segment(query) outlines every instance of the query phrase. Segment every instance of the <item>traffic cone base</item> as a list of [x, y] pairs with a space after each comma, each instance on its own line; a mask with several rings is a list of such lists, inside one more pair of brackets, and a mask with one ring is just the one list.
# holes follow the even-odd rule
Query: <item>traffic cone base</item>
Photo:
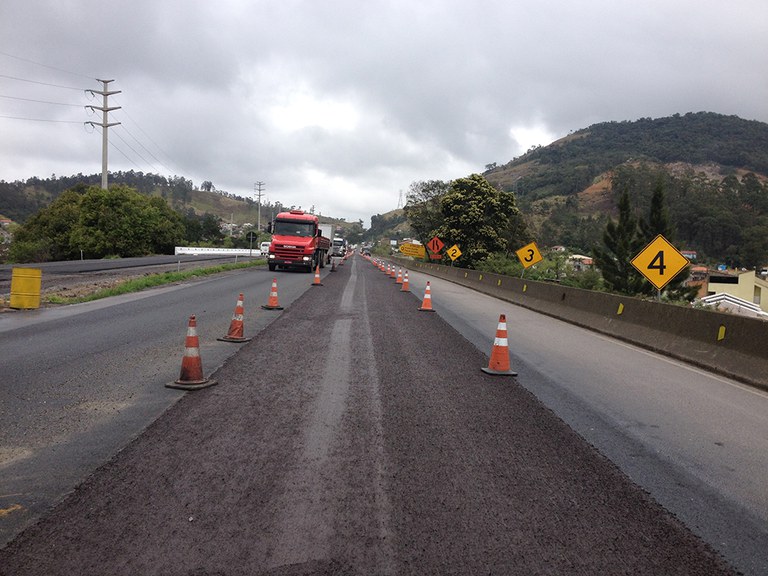
[[277, 290], [277, 279], [273, 278], [272, 284], [269, 296], [268, 302], [266, 305], [262, 305], [262, 309], [273, 310], [283, 310], [284, 308], [279, 305]]
[[510, 369], [510, 365], [507, 333], [506, 318], [504, 314], [500, 316], [495, 338], [488, 366], [480, 369], [485, 373], [493, 375], [504, 375], [517, 376], [517, 373]]
[[212, 386], [218, 384], [218, 381], [210, 379], [206, 379], [201, 381], [192, 381], [178, 380], [171, 383], [167, 383], [164, 387], [183, 390], [196, 390]]
[[253, 338], [240, 337], [236, 337], [227, 335], [222, 337], [217, 338], [217, 341], [221, 341], [233, 343], [243, 343], [248, 342]]
[[199, 341], [196, 330], [196, 318], [193, 314], [189, 320], [187, 333], [185, 341], [185, 351], [183, 359], [179, 378], [175, 381], [165, 385], [165, 387], [186, 390], [195, 390], [211, 386], [217, 384], [217, 380], [206, 379], [203, 374], [201, 358], [199, 352]]

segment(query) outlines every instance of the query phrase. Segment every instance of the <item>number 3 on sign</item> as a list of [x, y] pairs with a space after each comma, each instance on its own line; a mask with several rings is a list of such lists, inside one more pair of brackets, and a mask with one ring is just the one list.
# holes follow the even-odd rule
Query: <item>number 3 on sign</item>
[[524, 268], [530, 267], [543, 260], [543, 258], [535, 242], [531, 242], [531, 243], [517, 250], [516, 253]]

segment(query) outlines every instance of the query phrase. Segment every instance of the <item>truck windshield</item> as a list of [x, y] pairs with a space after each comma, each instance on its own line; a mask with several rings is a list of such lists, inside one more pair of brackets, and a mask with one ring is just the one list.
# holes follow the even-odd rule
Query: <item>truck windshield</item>
[[308, 237], [314, 236], [315, 227], [313, 222], [283, 220], [275, 220], [274, 229], [273, 233], [277, 235], [291, 236]]

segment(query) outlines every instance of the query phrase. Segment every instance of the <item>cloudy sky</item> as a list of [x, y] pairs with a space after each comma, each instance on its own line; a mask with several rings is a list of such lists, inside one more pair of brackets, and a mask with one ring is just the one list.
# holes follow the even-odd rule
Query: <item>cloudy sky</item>
[[371, 215], [393, 210], [414, 180], [448, 180], [483, 171], [487, 163], [505, 163], [535, 145], [544, 144], [594, 123], [708, 111], [768, 122], [768, 3], [764, 0], [471, 0], [3, 0], [0, 4], [0, 181], [101, 172], [101, 131], [83, 123], [102, 121], [84, 106], [103, 104], [86, 91], [103, 89], [97, 79], [114, 79], [109, 105], [122, 107], [110, 113], [109, 121], [122, 123], [110, 129], [109, 170], [131, 170], [183, 176], [198, 186], [206, 179], [227, 192], [253, 197], [255, 182], [263, 182], [266, 199], [368, 224]]

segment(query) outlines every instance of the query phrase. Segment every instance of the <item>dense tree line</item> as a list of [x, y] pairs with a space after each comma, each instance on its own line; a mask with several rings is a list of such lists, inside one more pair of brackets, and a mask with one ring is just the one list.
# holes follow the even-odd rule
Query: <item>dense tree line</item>
[[764, 184], [751, 172], [739, 179], [733, 173], [721, 180], [713, 180], [703, 175], [691, 172], [674, 177], [661, 167], [653, 165], [624, 165], [613, 172], [613, 192], [617, 197], [626, 192], [637, 212], [642, 214], [650, 210], [655, 187], [659, 185], [664, 188], [668, 204], [670, 226], [677, 248], [697, 251], [700, 260], [710, 261], [734, 267], [756, 268], [768, 263], [768, 185]]
[[216, 217], [209, 214], [199, 217], [192, 212], [183, 215], [173, 210], [163, 198], [143, 195], [128, 186], [116, 185], [105, 191], [98, 186], [78, 185], [60, 195], [47, 207], [32, 215], [16, 232], [10, 248], [9, 258], [15, 262], [38, 262], [54, 260], [68, 260], [80, 258], [126, 257], [172, 253], [176, 245], [190, 242], [221, 241], [223, 237]]
[[[24, 181], [16, 181], [12, 182], [0, 181], [0, 213], [21, 224], [38, 211], [48, 206], [63, 193], [79, 185], [90, 186], [101, 185], [101, 174], [64, 176], [54, 175], [43, 180], [35, 176]], [[206, 190], [220, 196], [244, 202], [250, 206], [255, 204], [252, 198], [241, 197], [223, 190], [217, 190], [210, 181], [203, 181], [198, 189], [192, 181], [180, 176], [167, 177], [156, 174], [130, 170], [111, 172], [109, 176], [110, 187], [117, 185], [126, 186], [144, 195], [158, 195], [179, 210], [185, 210], [190, 202], [192, 192], [196, 190]], [[266, 208], [268, 204], [262, 203], [262, 208]]]

